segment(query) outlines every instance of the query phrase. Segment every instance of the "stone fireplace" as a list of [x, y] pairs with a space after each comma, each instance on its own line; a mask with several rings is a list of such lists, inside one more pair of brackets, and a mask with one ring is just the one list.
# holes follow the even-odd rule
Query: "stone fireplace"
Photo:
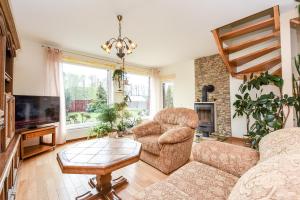
[[[207, 129], [213, 130], [212, 132], [224, 133], [230, 135], [231, 135], [231, 125], [230, 92], [230, 74], [227, 72], [226, 67], [223, 61], [219, 55], [214, 55], [206, 57], [202, 57], [195, 60], [195, 110], [201, 111], [198, 113], [200, 124], [199, 128], [203, 130]], [[206, 94], [208, 98], [203, 98], [204, 93], [203, 89], [209, 89], [204, 86], [208, 86], [213, 84], [214, 90]], [[214, 121], [214, 126], [212, 126], [211, 122]], [[212, 120], [212, 116], [215, 118]]]

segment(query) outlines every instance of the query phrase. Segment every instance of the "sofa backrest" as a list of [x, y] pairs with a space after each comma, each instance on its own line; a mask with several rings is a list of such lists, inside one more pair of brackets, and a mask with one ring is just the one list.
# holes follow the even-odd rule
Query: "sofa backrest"
[[241, 177], [233, 188], [228, 199], [231, 200], [239, 200], [241, 199], [245, 200], [260, 199], [300, 199], [300, 128], [295, 127], [293, 128], [286, 128], [275, 131], [263, 137], [259, 144], [260, 160], [258, 164], [250, 169], [244, 174]]
[[300, 150], [294, 150], [284, 153], [278, 154], [264, 161], [259, 163], [255, 166], [249, 170], [241, 177], [233, 188], [229, 197], [228, 200], [251, 200], [255, 199], [274, 200], [284, 199], [289, 200], [293, 200], [300, 199]]
[[299, 127], [295, 127], [293, 128], [287, 128], [278, 130], [271, 133], [263, 137], [260, 142], [259, 145], [260, 158], [260, 162], [264, 161], [272, 157], [283, 153], [287, 153], [294, 150], [300, 149], [300, 129]]
[[154, 117], [154, 121], [155, 121], [161, 124], [165, 124], [166, 129], [168, 129], [168, 127], [172, 127], [179, 126], [189, 127], [193, 129], [197, 128], [199, 121], [197, 113], [194, 110], [186, 108], [169, 108], [159, 111]]

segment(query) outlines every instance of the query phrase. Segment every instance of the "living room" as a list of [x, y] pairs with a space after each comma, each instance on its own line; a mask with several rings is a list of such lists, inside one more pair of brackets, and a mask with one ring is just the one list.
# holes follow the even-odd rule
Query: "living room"
[[0, 200], [52, 200], [141, 199], [145, 200], [168, 199], [300, 199], [300, 75], [300, 1], [294, 0], [195, 1], [146, 1], [130, 0], [92, 1], [48, 0], [44, 1], [0, 0], [0, 66], [0, 112], [1, 116], [0, 159]]

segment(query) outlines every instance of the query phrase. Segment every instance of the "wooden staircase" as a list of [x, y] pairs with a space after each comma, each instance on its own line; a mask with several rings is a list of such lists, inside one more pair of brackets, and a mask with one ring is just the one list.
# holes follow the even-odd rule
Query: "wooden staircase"
[[280, 21], [279, 6], [276, 6], [263, 11], [218, 28], [212, 31], [215, 40], [220, 54], [226, 66], [229, 73], [234, 77], [241, 78], [245, 75], [248, 75], [252, 73], [259, 73], [267, 71], [275, 75], [281, 76], [281, 68], [280, 64], [281, 62], [280, 47], [281, 49], [280, 40]]

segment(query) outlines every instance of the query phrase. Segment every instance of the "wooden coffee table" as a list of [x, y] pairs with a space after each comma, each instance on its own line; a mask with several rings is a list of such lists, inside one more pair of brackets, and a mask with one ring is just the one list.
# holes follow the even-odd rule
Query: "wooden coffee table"
[[62, 151], [57, 154], [57, 159], [63, 173], [78, 174], [94, 174], [97, 176], [89, 180], [89, 184], [93, 189], [86, 193], [77, 197], [76, 199], [92, 200], [101, 199], [110, 199], [117, 200], [121, 198], [116, 195], [114, 189], [128, 182], [123, 176], [113, 180], [112, 179], [111, 173], [116, 170], [136, 162], [139, 160], [141, 149], [141, 144], [131, 139], [124, 138], [120, 139], [104, 138], [106, 139], [94, 139], [78, 143]]

